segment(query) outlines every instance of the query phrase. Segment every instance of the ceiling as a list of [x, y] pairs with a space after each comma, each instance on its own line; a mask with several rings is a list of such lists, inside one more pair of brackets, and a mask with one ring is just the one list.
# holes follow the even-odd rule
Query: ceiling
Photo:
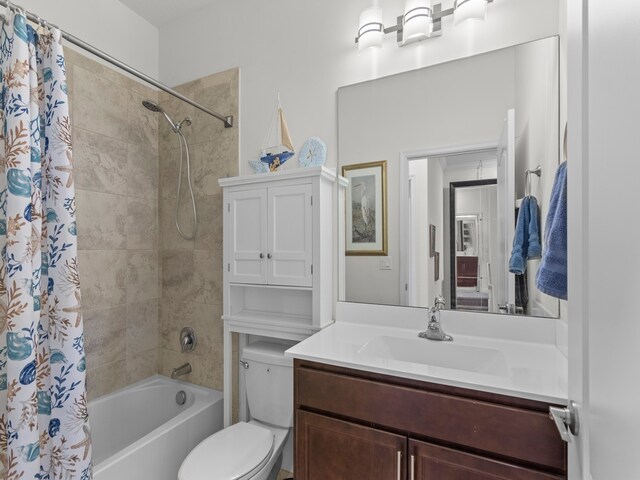
[[177, 2], [174, 0], [120, 0], [120, 2], [135, 12], [156, 27], [160, 27], [178, 18], [185, 16], [206, 6], [213, 4], [216, 0], [181, 0]]

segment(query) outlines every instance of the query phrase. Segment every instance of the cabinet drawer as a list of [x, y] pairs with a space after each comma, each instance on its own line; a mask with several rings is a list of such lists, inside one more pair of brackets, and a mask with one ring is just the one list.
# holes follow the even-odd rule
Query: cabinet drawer
[[545, 413], [428, 391], [424, 389], [395, 385], [328, 372], [299, 367], [296, 371], [296, 408], [308, 408], [330, 413], [411, 434], [462, 446], [558, 471], [559, 473], [566, 472], [566, 445], [561, 441], [554, 424]]
[[415, 468], [410, 480], [444, 479], [449, 480], [560, 480], [564, 478], [559, 476], [544, 473], [498, 461], [423, 442], [411, 440], [409, 446], [410, 463], [414, 465], [410, 469]]

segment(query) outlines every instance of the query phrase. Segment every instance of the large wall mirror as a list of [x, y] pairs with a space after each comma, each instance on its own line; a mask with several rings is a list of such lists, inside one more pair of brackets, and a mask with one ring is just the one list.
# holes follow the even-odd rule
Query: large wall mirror
[[[450, 309], [550, 317], [559, 317], [559, 301], [536, 290], [535, 278], [540, 260], [530, 259], [522, 276], [511, 273], [508, 267], [519, 205], [525, 195], [535, 196], [540, 209], [539, 230], [542, 239], [554, 177], [560, 160], [559, 89], [559, 42], [557, 36], [367, 82], [341, 87], [338, 91], [339, 142], [339, 168], [350, 172], [354, 165], [386, 161], [387, 254], [348, 254], [344, 260], [344, 301], [424, 307], [431, 306], [436, 295], [442, 294]], [[361, 189], [350, 192], [351, 206], [346, 212], [362, 213]]]

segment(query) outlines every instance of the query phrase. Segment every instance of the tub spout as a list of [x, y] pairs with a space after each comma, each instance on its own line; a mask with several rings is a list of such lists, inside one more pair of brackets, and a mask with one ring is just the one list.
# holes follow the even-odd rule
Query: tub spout
[[190, 364], [191, 363], [186, 363], [174, 369], [173, 369], [171, 374], [171, 378], [174, 379], [180, 376], [186, 375], [192, 372], [192, 368]]

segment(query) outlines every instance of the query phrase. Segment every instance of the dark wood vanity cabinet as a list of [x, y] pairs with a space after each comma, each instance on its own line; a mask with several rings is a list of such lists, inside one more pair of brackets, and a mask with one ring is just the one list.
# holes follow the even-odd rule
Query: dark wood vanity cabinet
[[529, 400], [348, 369], [296, 359], [294, 366], [295, 440], [295, 480], [349, 480], [358, 479], [377, 480], [566, 480], [567, 450], [547, 413], [549, 405]]

